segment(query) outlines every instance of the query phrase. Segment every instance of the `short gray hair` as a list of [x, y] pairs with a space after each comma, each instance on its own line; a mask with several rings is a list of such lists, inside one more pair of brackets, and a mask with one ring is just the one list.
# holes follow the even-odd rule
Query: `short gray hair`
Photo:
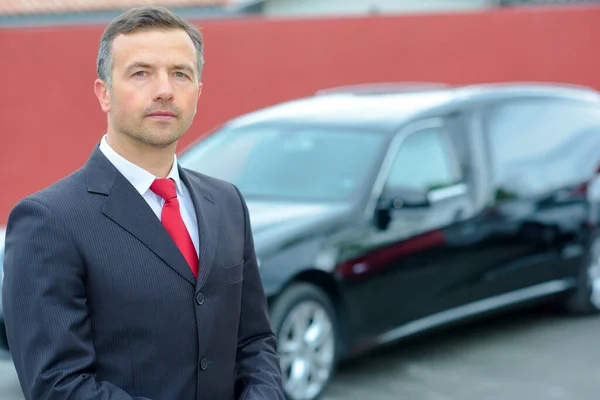
[[110, 88], [111, 82], [112, 63], [113, 59], [111, 49], [114, 38], [121, 34], [127, 34], [141, 30], [164, 29], [182, 29], [190, 36], [196, 49], [197, 53], [198, 80], [200, 80], [204, 64], [203, 47], [203, 39], [201, 33], [195, 26], [184, 20], [171, 11], [164, 7], [158, 6], [145, 6], [133, 8], [120, 15], [107, 26], [101, 38], [97, 59], [97, 72], [99, 79], [105, 81]]

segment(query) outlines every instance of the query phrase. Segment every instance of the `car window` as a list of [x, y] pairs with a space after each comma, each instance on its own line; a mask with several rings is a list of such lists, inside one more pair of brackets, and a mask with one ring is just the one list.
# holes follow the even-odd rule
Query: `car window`
[[452, 185], [460, 181], [460, 174], [453, 156], [445, 131], [439, 127], [433, 127], [414, 132], [407, 136], [401, 144], [393, 162], [386, 182], [388, 187], [394, 187], [421, 190], [428, 190]]
[[574, 103], [554, 101], [525, 101], [500, 105], [488, 111], [485, 121], [489, 140], [489, 149], [494, 181], [499, 191], [505, 196], [534, 197], [563, 186], [577, 185], [593, 174], [600, 160], [600, 110], [595, 107], [582, 106]]

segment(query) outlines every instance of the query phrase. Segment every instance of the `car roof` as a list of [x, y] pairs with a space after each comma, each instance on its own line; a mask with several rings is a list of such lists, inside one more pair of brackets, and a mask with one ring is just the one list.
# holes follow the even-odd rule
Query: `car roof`
[[600, 93], [592, 88], [577, 85], [554, 83], [491, 83], [453, 86], [426, 82], [422, 84], [416, 83], [391, 83], [356, 85], [328, 89], [317, 92], [314, 96], [284, 102], [243, 115], [229, 121], [228, 125], [232, 127], [253, 124], [276, 122], [293, 122], [376, 127], [394, 129], [411, 118], [453, 110], [469, 104], [488, 101], [498, 101], [514, 99], [537, 98], [559, 99], [579, 101], [600, 105]]

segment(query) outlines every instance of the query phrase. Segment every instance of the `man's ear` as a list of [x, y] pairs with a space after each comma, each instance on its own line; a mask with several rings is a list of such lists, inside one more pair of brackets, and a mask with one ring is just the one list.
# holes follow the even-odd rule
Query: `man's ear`
[[110, 106], [111, 102], [110, 95], [110, 90], [107, 84], [103, 80], [97, 79], [94, 83], [94, 90], [97, 97], [100, 103], [102, 110], [107, 113], [110, 111]]
[[194, 111], [194, 115], [197, 111], [198, 103], [202, 92], [203, 84], [200, 82], [198, 85], [198, 92], [196, 101]]

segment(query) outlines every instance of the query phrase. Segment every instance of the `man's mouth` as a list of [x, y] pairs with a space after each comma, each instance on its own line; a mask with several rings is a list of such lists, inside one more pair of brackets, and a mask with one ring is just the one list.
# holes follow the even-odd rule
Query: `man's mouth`
[[169, 121], [177, 118], [177, 115], [171, 111], [165, 110], [156, 110], [146, 115], [146, 118], [147, 117], [154, 120], [165, 121]]

